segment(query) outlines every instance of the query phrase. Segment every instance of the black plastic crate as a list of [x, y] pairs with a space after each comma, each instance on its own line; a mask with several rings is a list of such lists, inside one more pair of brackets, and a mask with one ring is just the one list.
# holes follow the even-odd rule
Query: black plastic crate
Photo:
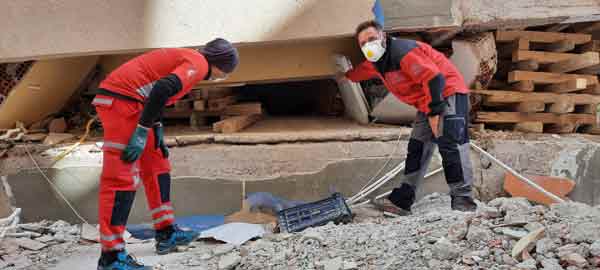
[[332, 221], [336, 223], [347, 223], [351, 221], [353, 217], [350, 209], [347, 205], [341, 193], [334, 193], [331, 197], [318, 201], [301, 205], [295, 207], [282, 210], [278, 212], [278, 219], [280, 231], [289, 233], [301, 231], [309, 227], [322, 226]]

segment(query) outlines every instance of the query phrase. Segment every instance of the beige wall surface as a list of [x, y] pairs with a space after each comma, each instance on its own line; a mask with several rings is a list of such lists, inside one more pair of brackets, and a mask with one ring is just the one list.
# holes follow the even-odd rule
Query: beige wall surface
[[178, 0], [56, 0], [50, 1], [28, 0], [7, 0], [0, 3], [0, 62], [5, 62], [71, 55], [102, 54], [142, 50], [150, 48], [167, 47], [200, 46], [217, 36], [229, 39], [237, 43], [249, 43], [351, 35], [356, 25], [362, 21], [373, 18], [371, 10], [374, 0]]

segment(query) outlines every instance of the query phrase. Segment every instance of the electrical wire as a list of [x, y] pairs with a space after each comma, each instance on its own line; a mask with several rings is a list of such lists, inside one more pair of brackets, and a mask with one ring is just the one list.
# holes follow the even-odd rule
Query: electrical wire
[[359, 192], [354, 196], [350, 198], [352, 198], [365, 191], [381, 173], [388, 165], [389, 163], [393, 158], [393, 156], [397, 151], [399, 147], [401, 140], [401, 135], [399, 135], [396, 141], [393, 151], [389, 154], [387, 159], [383, 166], [376, 172], [364, 186], [359, 189]]
[[25, 147], [25, 150], [31, 160], [37, 169], [41, 174], [43, 177], [54, 190], [68, 206], [77, 217], [78, 218], [85, 224], [90, 224], [87, 220], [80, 215], [80, 214], [73, 206], [62, 192], [50, 179], [44, 172], [33, 157], [27, 147]]

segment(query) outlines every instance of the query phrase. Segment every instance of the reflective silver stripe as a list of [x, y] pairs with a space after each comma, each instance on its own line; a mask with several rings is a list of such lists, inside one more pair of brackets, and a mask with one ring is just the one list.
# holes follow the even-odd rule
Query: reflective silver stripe
[[103, 149], [104, 147], [111, 148], [120, 150], [124, 150], [126, 147], [126, 145], [124, 144], [118, 143], [107, 141], [106, 140], [103, 144]]
[[101, 104], [104, 105], [112, 105], [113, 101], [113, 99], [103, 98], [95, 97], [92, 102], [93, 105]]
[[103, 250], [112, 251], [117, 251], [125, 249], [125, 244], [123, 243], [119, 243], [121, 244], [118, 244], [110, 248], [107, 248]]
[[150, 211], [151, 215], [153, 215], [160, 212], [165, 211], [173, 210], [173, 207], [169, 205], [163, 205], [159, 207], [152, 210]]
[[139, 175], [135, 175], [133, 176], [134, 186], [137, 187], [139, 185], [141, 180]]
[[144, 85], [137, 89], [137, 92], [142, 96], [146, 98], [149, 97], [150, 93], [151, 93], [154, 86], [156, 82], [151, 82], [151, 83]]
[[118, 239], [122, 239], [123, 238], [122, 235], [116, 235], [118, 234], [112, 235], [107, 235], [101, 234], [100, 237], [101, 240], [104, 241], [110, 242]]
[[173, 214], [167, 214], [169, 215], [165, 215], [155, 220], [154, 220], [153, 224], [159, 224], [165, 221], [170, 219], [174, 219], [175, 218]]

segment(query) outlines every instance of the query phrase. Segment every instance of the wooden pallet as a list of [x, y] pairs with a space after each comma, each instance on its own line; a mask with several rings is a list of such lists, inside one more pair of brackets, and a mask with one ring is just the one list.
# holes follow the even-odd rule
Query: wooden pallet
[[482, 97], [482, 110], [476, 113], [474, 122], [489, 125], [512, 125], [513, 130], [533, 132], [572, 133], [585, 127], [586, 130], [595, 130], [596, 122], [596, 109], [600, 101], [600, 85], [597, 74], [600, 70], [600, 42], [593, 40], [590, 34], [522, 31], [498, 31], [496, 35], [500, 60], [495, 85], [503, 87], [505, 90], [478, 90], [472, 92]]
[[263, 112], [262, 104], [257, 102], [238, 103], [239, 96], [235, 94], [233, 90], [229, 88], [217, 88], [215, 89], [209, 89], [195, 90], [190, 93], [189, 98], [176, 103], [174, 108], [167, 109], [162, 117], [169, 119], [189, 119], [191, 128], [197, 128], [208, 127], [209, 121], [215, 118], [221, 120], [210, 127], [216, 132], [230, 133], [239, 131], [253, 124], [260, 119]]

